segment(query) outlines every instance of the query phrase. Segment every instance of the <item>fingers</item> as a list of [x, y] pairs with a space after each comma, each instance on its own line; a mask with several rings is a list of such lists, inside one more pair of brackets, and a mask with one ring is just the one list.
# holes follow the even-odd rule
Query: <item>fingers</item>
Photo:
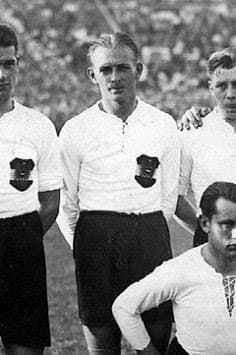
[[211, 108], [207, 107], [203, 107], [201, 108], [200, 109], [200, 116], [203, 117], [204, 117], [209, 114], [212, 110]]
[[179, 120], [176, 122], [177, 126], [177, 128], [181, 131], [183, 131], [184, 127], [184, 125], [182, 121], [182, 120], [183, 119]]
[[177, 124], [178, 129], [182, 130], [185, 129], [190, 130], [192, 125], [195, 128], [202, 126], [202, 117], [205, 116], [206, 108], [203, 109], [196, 106], [192, 106], [189, 110], [186, 111], [181, 119]]
[[196, 112], [193, 113], [193, 108], [190, 108], [192, 109], [187, 110], [182, 117], [181, 120], [178, 121], [177, 126], [181, 131], [184, 129], [189, 130], [191, 129], [191, 125], [192, 125], [197, 128], [199, 126], [199, 122], [198, 124], [200, 118], [199, 113], [197, 118], [196, 116]]

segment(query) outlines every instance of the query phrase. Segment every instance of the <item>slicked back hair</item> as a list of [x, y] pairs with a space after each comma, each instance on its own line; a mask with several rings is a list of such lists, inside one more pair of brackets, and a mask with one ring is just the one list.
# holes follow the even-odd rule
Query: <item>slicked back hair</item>
[[16, 55], [18, 51], [18, 40], [16, 34], [14, 30], [8, 26], [4, 24], [0, 24], [0, 46], [3, 47], [7, 47], [14, 46], [15, 50]]
[[125, 33], [117, 32], [113, 34], [103, 34], [90, 45], [88, 52], [88, 56], [92, 65], [92, 56], [97, 47], [102, 47], [112, 49], [116, 47], [125, 47], [130, 48], [133, 54], [134, 60], [134, 62], [137, 62], [139, 55], [139, 51], [137, 46], [131, 37]]
[[201, 198], [200, 205], [201, 211], [202, 209], [202, 214], [206, 216], [210, 219], [211, 219], [212, 215], [217, 213], [216, 207], [216, 203], [219, 198], [223, 198], [234, 203], [236, 203], [236, 184], [229, 182], [216, 182], [212, 184], [211, 184], [204, 192]]
[[236, 47], [229, 47], [222, 50], [218, 51], [217, 51], [211, 54], [208, 60], [207, 71], [208, 71], [208, 75], [211, 76], [218, 68], [231, 69], [235, 67], [236, 65]]

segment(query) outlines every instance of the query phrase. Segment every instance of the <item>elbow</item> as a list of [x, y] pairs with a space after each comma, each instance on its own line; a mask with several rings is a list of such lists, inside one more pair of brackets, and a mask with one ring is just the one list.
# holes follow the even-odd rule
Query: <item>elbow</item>
[[118, 324], [119, 324], [119, 320], [121, 315], [122, 313], [123, 315], [124, 311], [121, 306], [119, 300], [119, 295], [113, 303], [112, 306], [112, 313], [114, 317]]
[[116, 316], [118, 308], [119, 308], [117, 302], [118, 304], [117, 299], [113, 302], [112, 307], [112, 313], [115, 319], [116, 319]]

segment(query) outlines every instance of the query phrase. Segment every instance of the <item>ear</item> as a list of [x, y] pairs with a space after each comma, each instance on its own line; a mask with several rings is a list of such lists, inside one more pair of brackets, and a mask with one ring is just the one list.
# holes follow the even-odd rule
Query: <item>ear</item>
[[87, 70], [87, 73], [90, 80], [93, 84], [97, 84], [97, 83], [93, 67], [89, 67]]
[[139, 80], [143, 71], [143, 64], [141, 62], [137, 62], [136, 65], [136, 79]]
[[201, 227], [204, 232], [208, 234], [210, 230], [210, 221], [208, 217], [204, 215], [201, 215], [199, 218], [199, 222]]
[[209, 90], [212, 90], [211, 81], [209, 78], [208, 82], [208, 86]]

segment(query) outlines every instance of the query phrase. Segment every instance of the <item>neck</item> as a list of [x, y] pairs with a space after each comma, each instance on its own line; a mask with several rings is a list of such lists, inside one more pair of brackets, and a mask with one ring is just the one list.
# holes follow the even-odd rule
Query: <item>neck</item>
[[235, 133], [236, 131], [236, 119], [225, 118], [225, 121], [231, 125], [234, 129]]
[[4, 115], [6, 113], [10, 111], [14, 108], [14, 103], [13, 99], [10, 99], [10, 100], [2, 104], [1, 103], [0, 101], [0, 117]]
[[220, 106], [217, 106], [217, 109], [219, 114], [221, 118], [225, 120], [225, 122], [226, 122], [231, 125], [234, 129], [236, 132], [236, 117], [234, 118], [230, 118], [226, 117], [225, 112]]
[[114, 115], [118, 117], [123, 121], [127, 121], [126, 120], [131, 114], [133, 112], [137, 105], [137, 100], [135, 96], [133, 99], [128, 102], [108, 101], [102, 100], [100, 106], [101, 109], [106, 112]]
[[208, 244], [203, 247], [202, 250], [202, 255], [205, 261], [216, 270], [216, 272], [220, 273], [224, 276], [229, 275], [236, 275], [236, 257], [232, 257], [225, 255], [215, 251], [208, 243]]

